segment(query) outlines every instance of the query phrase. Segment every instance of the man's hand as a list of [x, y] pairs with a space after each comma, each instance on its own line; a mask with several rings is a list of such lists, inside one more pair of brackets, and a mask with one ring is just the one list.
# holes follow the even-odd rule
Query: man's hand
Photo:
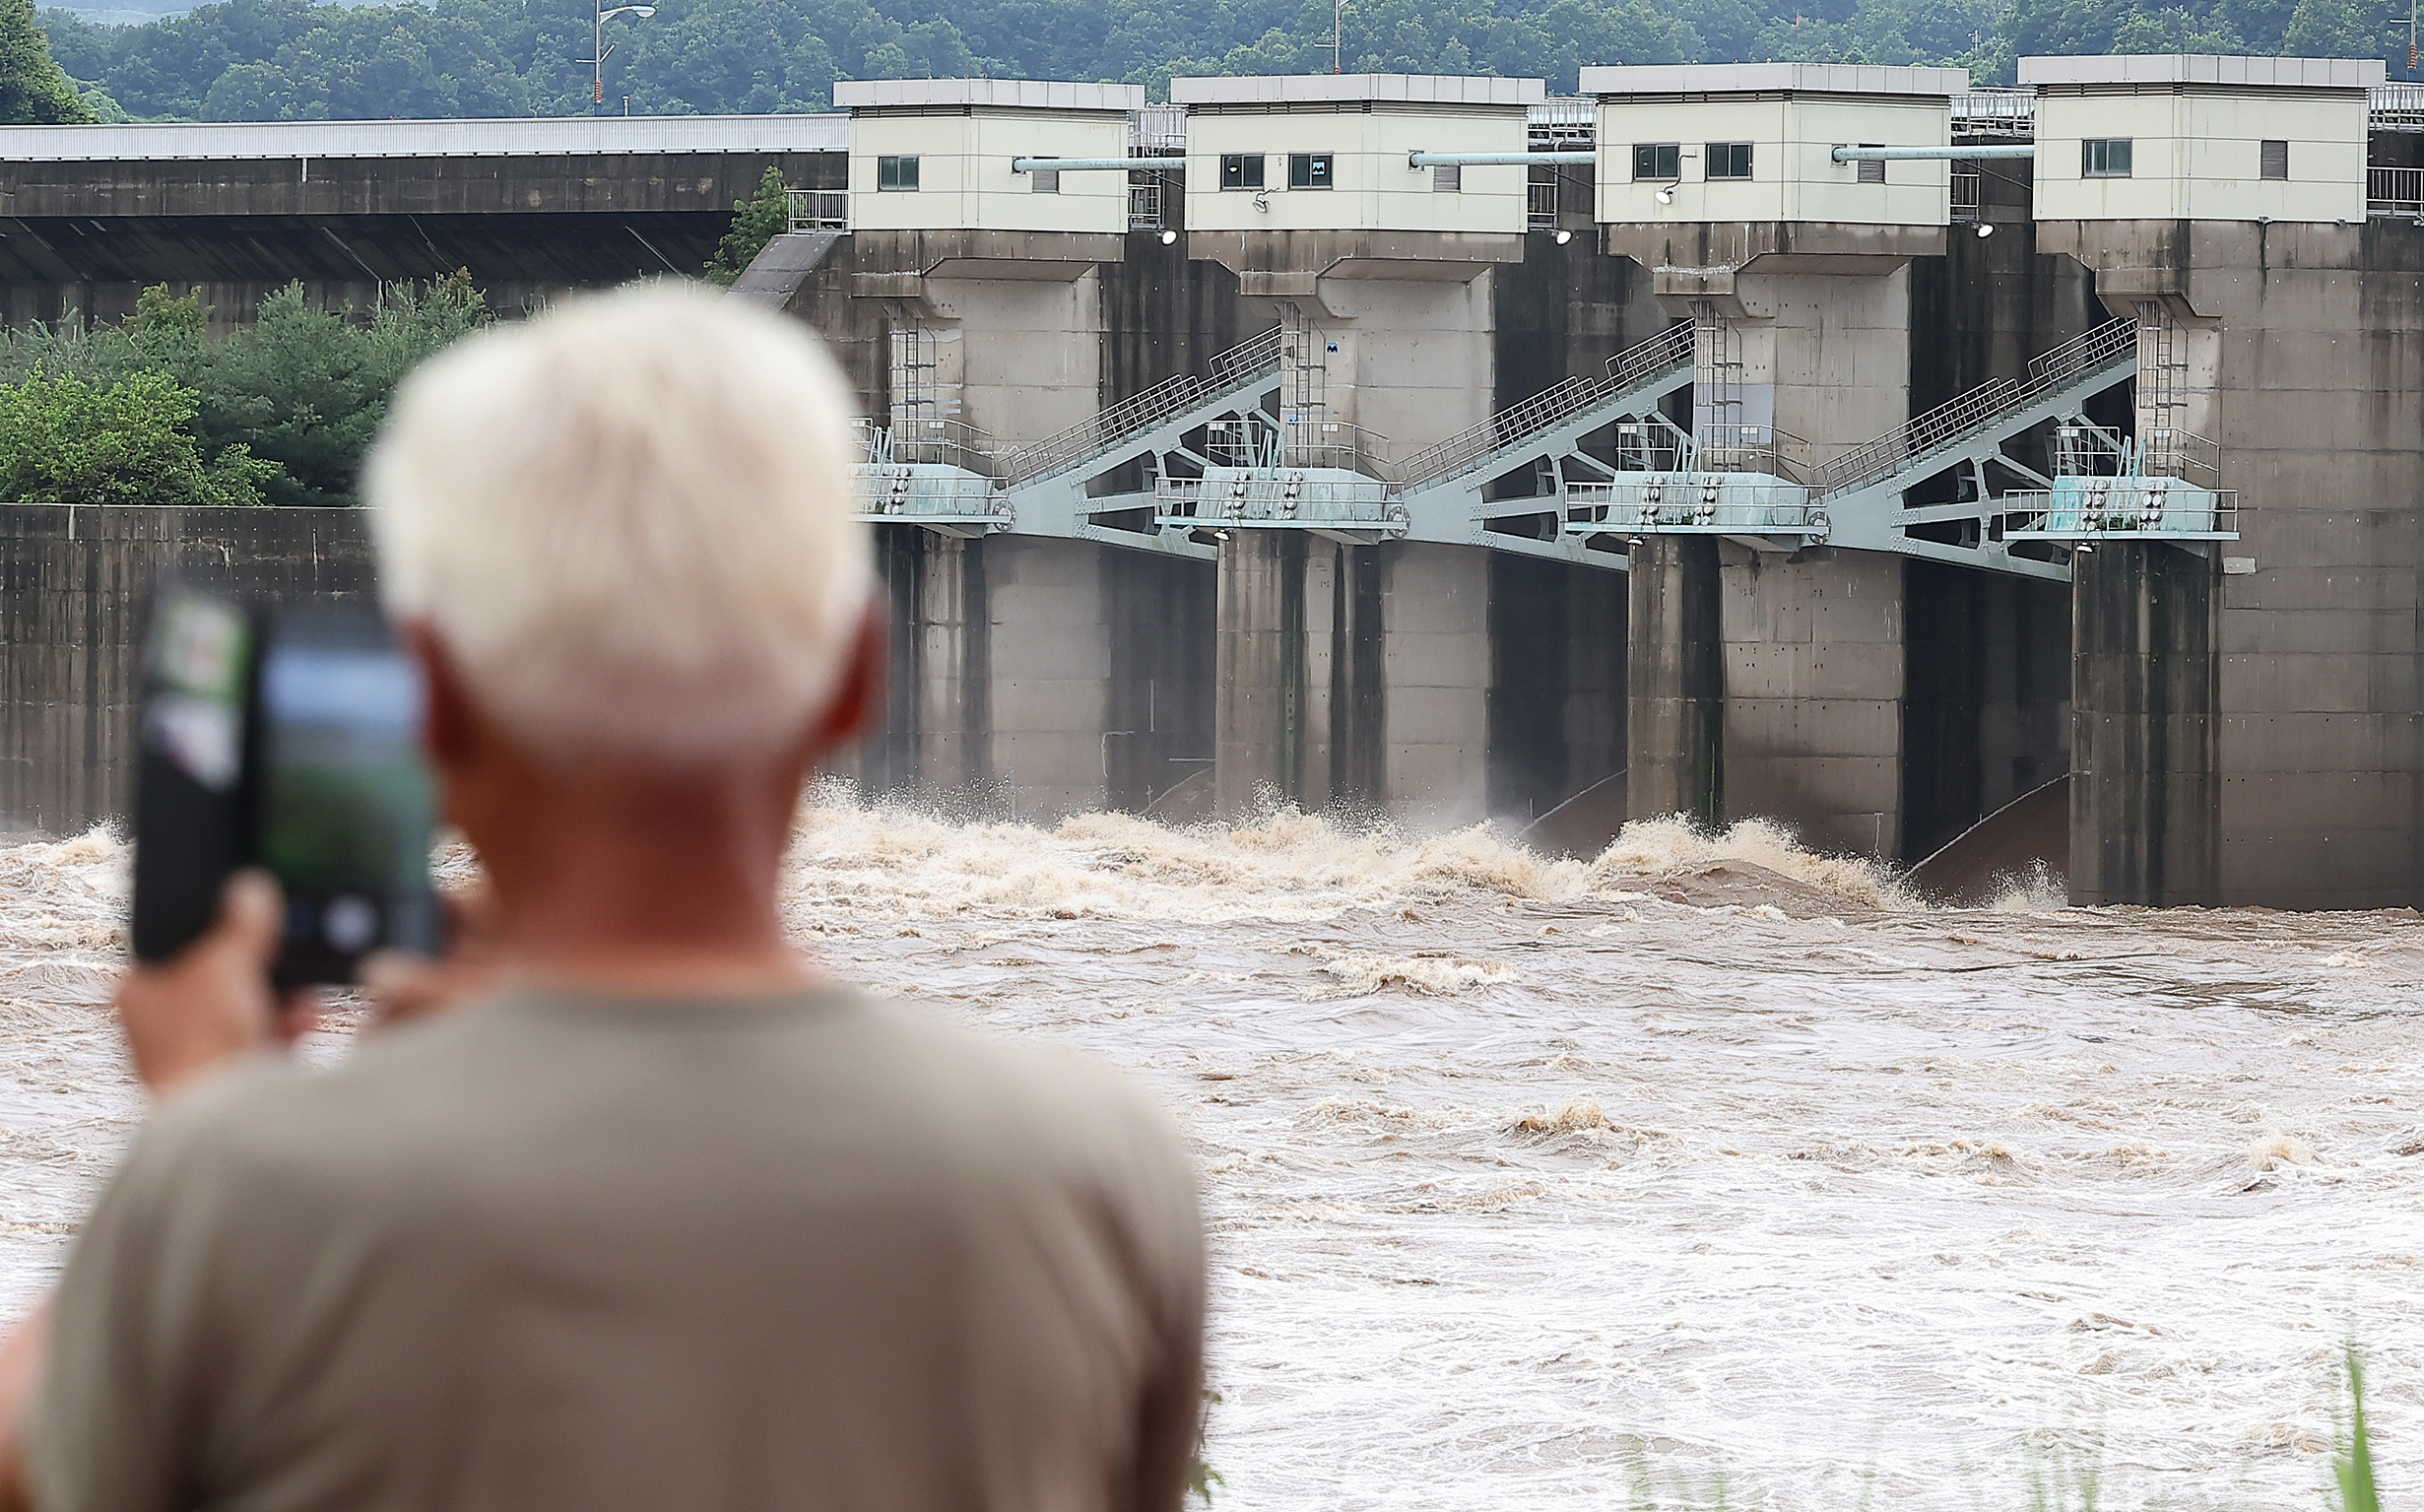
[[273, 994], [268, 972], [279, 946], [283, 904], [277, 884], [264, 872], [248, 870], [231, 877], [223, 891], [219, 916], [210, 929], [169, 961], [134, 964], [120, 980], [115, 1003], [138, 1078], [156, 1096], [265, 1044], [291, 1043], [316, 1025], [317, 1000], [302, 994], [282, 1006]]
[[446, 918], [445, 953], [435, 959], [391, 950], [377, 952], [361, 960], [360, 982], [372, 1001], [372, 1028], [389, 1027], [447, 1011], [493, 988], [504, 973], [498, 912], [493, 892], [484, 880], [468, 887], [441, 893], [440, 902]]

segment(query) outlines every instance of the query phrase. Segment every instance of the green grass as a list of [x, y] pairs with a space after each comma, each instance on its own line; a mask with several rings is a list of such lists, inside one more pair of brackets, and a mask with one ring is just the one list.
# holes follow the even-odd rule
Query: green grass
[[2349, 1414], [2344, 1430], [2336, 1434], [2333, 1469], [2338, 1496], [2338, 1512], [2380, 1512], [2381, 1505], [2375, 1485], [2365, 1413], [2363, 1367], [2358, 1351], [2350, 1345], [2345, 1353], [2346, 1393]]
[[[2364, 1397], [2364, 1373], [2361, 1355], [2352, 1344], [2344, 1352], [2341, 1407], [2334, 1413], [2333, 1484], [2327, 1490], [2327, 1512], [2383, 1512], [2374, 1478]], [[2081, 1451], [2058, 1446], [2031, 1462], [2025, 1478], [2026, 1512], [2101, 1512], [2105, 1487], [2101, 1446]], [[1643, 1439], [1631, 1436], [1620, 1459], [1629, 1512], [1728, 1512], [1728, 1479], [1720, 1469], [1703, 1488], [1676, 1487], [1683, 1501], [1662, 1499]], [[1209, 1509], [1212, 1488], [1224, 1481], [1199, 1458], [1190, 1488]], [[1873, 1465], [1865, 1477], [1858, 1512], [1870, 1512], [1877, 1477]], [[2137, 1512], [2162, 1512], [2160, 1498]], [[1220, 1401], [1216, 1394], [1207, 1392], [1208, 1404]]]

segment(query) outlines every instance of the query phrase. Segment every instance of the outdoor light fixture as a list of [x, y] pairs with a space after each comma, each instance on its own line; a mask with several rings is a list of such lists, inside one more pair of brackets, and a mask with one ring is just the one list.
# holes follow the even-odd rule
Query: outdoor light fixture
[[1661, 205], [1672, 204], [1674, 196], [1674, 185], [1670, 185], [1657, 189], [1655, 198]]
[[615, 48], [603, 43], [603, 22], [618, 16], [629, 15], [642, 20], [652, 18], [658, 9], [652, 4], [621, 4], [610, 7], [602, 0], [593, 0], [594, 21], [593, 28], [593, 55], [591, 59], [576, 61], [590, 61], [593, 65], [593, 106], [604, 103], [603, 64]]
[[1174, 244], [1177, 239], [1177, 232], [1173, 230], [1165, 230], [1160, 232], [1159, 241], [1165, 246]]

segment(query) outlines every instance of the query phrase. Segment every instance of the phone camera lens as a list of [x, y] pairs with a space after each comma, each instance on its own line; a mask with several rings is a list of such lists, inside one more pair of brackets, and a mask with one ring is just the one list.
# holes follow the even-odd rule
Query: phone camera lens
[[332, 899], [323, 910], [321, 922], [324, 939], [341, 953], [351, 953], [364, 949], [376, 937], [378, 922], [376, 910], [370, 902], [359, 895], [345, 894]]

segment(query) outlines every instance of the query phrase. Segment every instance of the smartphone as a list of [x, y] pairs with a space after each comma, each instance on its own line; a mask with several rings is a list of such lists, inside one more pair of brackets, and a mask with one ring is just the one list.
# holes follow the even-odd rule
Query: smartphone
[[175, 586], [159, 595], [149, 639], [137, 808], [133, 945], [141, 959], [171, 955], [209, 926], [226, 877], [241, 865], [261, 865], [278, 880], [288, 900], [281, 951], [271, 975], [280, 987], [352, 981], [361, 956], [385, 947], [433, 953], [439, 925], [427, 862], [434, 824], [433, 790], [421, 751], [422, 689], [417, 666], [394, 644], [381, 618], [366, 609], [329, 604], [254, 609], [207, 592]]

